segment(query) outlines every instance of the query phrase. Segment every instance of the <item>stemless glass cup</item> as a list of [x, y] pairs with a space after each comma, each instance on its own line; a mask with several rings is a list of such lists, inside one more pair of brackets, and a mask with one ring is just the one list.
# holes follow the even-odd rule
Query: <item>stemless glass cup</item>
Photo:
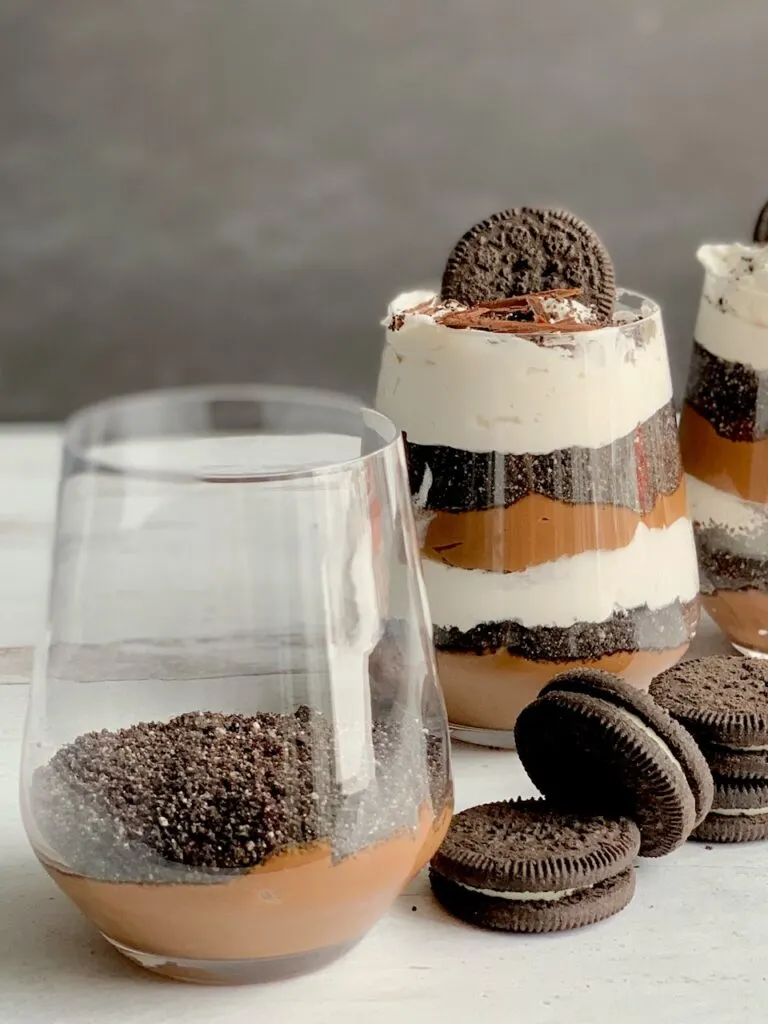
[[696, 535], [703, 606], [739, 652], [756, 657], [768, 658], [768, 291], [752, 258], [757, 250], [739, 246], [702, 246], [698, 255], [706, 270], [697, 319], [685, 401], [681, 417], [681, 446], [687, 477], [690, 509]]
[[234, 386], [149, 393], [105, 402], [75, 415], [66, 426], [47, 634], [32, 683], [23, 754], [21, 792], [24, 823], [35, 853], [53, 880], [116, 948], [145, 967], [179, 979], [218, 983], [266, 980], [310, 970], [336, 958], [366, 933], [440, 844], [450, 819], [452, 799], [447, 722], [436, 674], [401, 441], [387, 418], [342, 396], [303, 390]]
[[698, 622], [698, 579], [692, 531], [689, 523], [661, 311], [655, 301], [620, 289], [615, 323], [595, 330], [535, 337], [444, 326], [422, 293], [402, 297], [407, 308], [392, 310], [381, 367], [377, 406], [405, 432], [410, 482], [435, 633], [438, 670], [454, 737], [495, 746], [514, 746], [513, 727], [520, 710], [559, 672], [579, 666], [610, 670], [645, 689], [654, 675], [676, 662], [687, 648]]

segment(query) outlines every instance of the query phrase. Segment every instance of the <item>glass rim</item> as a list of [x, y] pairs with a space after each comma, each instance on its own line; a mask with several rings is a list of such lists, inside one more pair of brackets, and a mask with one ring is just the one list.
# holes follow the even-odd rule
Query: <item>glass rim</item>
[[646, 319], [661, 310], [661, 304], [653, 297], [639, 290], [621, 285], [616, 285], [616, 297], [617, 303], [621, 301], [622, 296], [628, 296], [648, 304], [654, 308], [642, 319]]
[[[62, 449], [93, 469], [121, 475], [166, 482], [243, 483], [262, 483], [317, 478], [348, 471], [367, 464], [396, 448], [400, 440], [401, 432], [389, 417], [349, 394], [331, 389], [273, 384], [241, 384], [223, 383], [150, 389], [114, 396], [83, 406], [65, 419], [62, 426]], [[140, 462], [125, 464], [94, 455], [78, 435], [100, 418], [146, 404], [206, 403], [206, 402], [266, 402], [357, 414], [378, 433], [378, 442], [372, 450], [354, 457], [287, 469], [250, 469], [246, 466], [236, 474], [217, 474], [205, 471], [204, 467], [186, 468], [159, 468]], [[245, 430], [242, 436], [259, 436], [258, 432]]]

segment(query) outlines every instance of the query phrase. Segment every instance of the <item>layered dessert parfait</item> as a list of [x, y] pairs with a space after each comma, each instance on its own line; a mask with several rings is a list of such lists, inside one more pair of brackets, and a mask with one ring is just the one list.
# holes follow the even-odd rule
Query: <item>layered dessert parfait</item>
[[696, 629], [698, 577], [672, 400], [672, 389], [660, 308], [650, 300], [615, 288], [610, 257], [592, 230], [568, 213], [522, 208], [496, 215], [467, 232], [450, 255], [440, 290], [401, 294], [390, 306], [376, 404], [403, 430], [426, 585], [433, 618], [440, 681], [456, 736], [505, 746], [519, 712], [557, 672], [579, 665], [616, 671], [641, 688], [682, 656]]
[[768, 655], [768, 246], [768, 216], [764, 212], [757, 224], [754, 244], [702, 245], [697, 254], [705, 272], [681, 426], [681, 442], [698, 551], [703, 605], [739, 650], [745, 653]]

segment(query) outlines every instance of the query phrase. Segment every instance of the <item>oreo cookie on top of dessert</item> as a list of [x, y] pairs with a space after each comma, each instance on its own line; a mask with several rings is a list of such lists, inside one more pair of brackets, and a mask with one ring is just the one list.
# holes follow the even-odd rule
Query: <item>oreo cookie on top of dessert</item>
[[672, 401], [672, 389], [660, 310], [654, 302], [616, 289], [611, 258], [594, 231], [573, 215], [558, 210], [518, 208], [501, 212], [474, 226], [461, 238], [447, 260], [440, 292], [406, 292], [390, 305], [376, 404], [404, 430], [410, 481], [435, 632], [440, 679], [456, 734], [472, 740], [487, 730], [496, 745], [510, 744], [517, 714], [556, 673], [579, 665], [614, 670], [640, 687], [683, 654], [696, 627], [698, 580]]

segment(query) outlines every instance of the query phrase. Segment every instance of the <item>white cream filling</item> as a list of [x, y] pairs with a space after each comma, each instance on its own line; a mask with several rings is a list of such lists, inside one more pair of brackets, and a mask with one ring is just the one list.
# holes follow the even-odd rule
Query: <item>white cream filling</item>
[[768, 751], [768, 745], [735, 745], [720, 743], [713, 745], [719, 748], [725, 749], [740, 753], [749, 752], [764, 752]]
[[713, 808], [710, 813], [722, 816], [729, 816], [738, 817], [742, 816], [747, 817], [768, 814], [768, 807], [748, 808]]
[[[428, 312], [408, 312], [421, 302], [435, 297], [434, 293], [416, 292], [399, 296], [390, 306], [390, 313], [404, 318], [399, 330], [387, 330], [378, 384], [377, 405], [415, 444], [443, 445], [474, 452], [543, 453], [575, 446], [598, 448], [628, 434], [672, 399], [672, 387], [660, 309], [649, 302], [646, 318], [630, 326], [620, 324], [559, 337], [561, 345], [540, 345], [523, 336], [444, 327]], [[641, 345], [634, 339], [637, 332], [644, 337]]]
[[481, 623], [512, 620], [530, 628], [541, 626], [569, 627], [579, 622], [601, 623], [617, 612], [645, 606], [655, 611], [676, 601], [693, 601], [699, 590], [698, 571], [691, 524], [682, 517], [671, 526], [663, 529], [651, 529], [640, 523], [629, 545], [613, 551], [590, 551], [557, 559], [517, 573], [497, 573], [453, 567], [431, 560], [424, 560], [422, 567], [434, 624], [466, 631]]
[[680, 771], [684, 778], [686, 778], [685, 773], [680, 763], [664, 739], [651, 727], [646, 724], [640, 717], [624, 708], [612, 704], [613, 709], [624, 719], [629, 722], [637, 729], [653, 741], [666, 758]]
[[582, 889], [572, 888], [558, 891], [540, 892], [517, 892], [493, 890], [475, 887], [462, 883], [454, 882], [458, 887], [467, 891], [494, 898], [515, 902], [527, 902], [531, 901], [552, 902], [561, 900], [577, 892], [586, 891], [593, 886], [587, 886]]

